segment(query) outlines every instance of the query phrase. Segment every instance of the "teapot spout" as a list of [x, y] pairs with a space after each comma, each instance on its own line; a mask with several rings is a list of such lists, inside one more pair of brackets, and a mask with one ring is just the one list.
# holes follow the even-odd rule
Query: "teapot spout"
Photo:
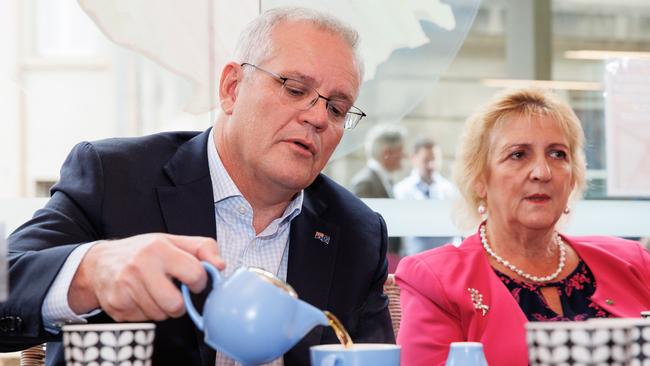
[[328, 326], [329, 322], [324, 312], [308, 303], [299, 300], [298, 307], [297, 305], [294, 321], [294, 328], [292, 333], [295, 337], [294, 341], [297, 343], [302, 338], [313, 328], [318, 325]]

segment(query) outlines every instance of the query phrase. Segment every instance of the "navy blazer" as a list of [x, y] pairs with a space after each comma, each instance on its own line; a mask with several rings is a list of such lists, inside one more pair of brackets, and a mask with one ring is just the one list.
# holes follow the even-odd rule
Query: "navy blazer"
[[[48, 340], [47, 365], [64, 365], [60, 335], [54, 336], [44, 330], [41, 313], [44, 298], [52, 282], [68, 256], [78, 245], [102, 239], [117, 239], [150, 232], [216, 237], [216, 229], [212, 186], [207, 157], [208, 132], [174, 132], [134, 138], [122, 138], [80, 143], [70, 153], [61, 170], [61, 179], [52, 189], [52, 196], [44, 208], [37, 211], [32, 219], [17, 229], [9, 238], [10, 297], [0, 307], [0, 351], [12, 351]], [[291, 223], [287, 281], [304, 300], [321, 309], [329, 310], [339, 317], [355, 342], [394, 342], [386, 298], [381, 290], [387, 274], [387, 232], [383, 219], [345, 189], [322, 174], [305, 190], [302, 211]], [[186, 316], [157, 323], [153, 365], [214, 365], [216, 353], [203, 342], [203, 335]], [[331, 328], [316, 327], [284, 356], [285, 365], [309, 365], [309, 345], [338, 342]], [[113, 322], [104, 312], [88, 319], [91, 323]], [[331, 240], [326, 244], [314, 238], [316, 231], [328, 234]], [[205, 299], [204, 293], [194, 296], [199, 309]]]

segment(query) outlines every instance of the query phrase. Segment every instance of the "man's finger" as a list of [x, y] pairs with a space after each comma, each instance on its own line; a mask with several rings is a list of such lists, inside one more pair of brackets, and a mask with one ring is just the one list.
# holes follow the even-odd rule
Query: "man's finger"
[[[146, 316], [147, 320], [162, 321], [173, 315], [168, 313], [164, 307], [159, 301], [156, 294], [152, 292], [147, 284], [140, 281], [134, 281], [131, 286], [127, 289], [128, 294], [134, 301], [134, 302], [142, 313]], [[169, 284], [173, 287], [169, 279], [164, 278], [156, 284], [162, 288], [165, 284]]]
[[225, 263], [219, 255], [218, 245], [215, 239], [205, 237], [172, 235], [167, 235], [168, 239], [176, 246], [191, 254], [200, 260], [205, 260], [212, 264], [220, 270], [225, 269]]
[[184, 314], [185, 310], [184, 300], [181, 293], [178, 288], [174, 285], [170, 279], [163, 276], [149, 276], [144, 279], [144, 286], [147, 292], [166, 317], [178, 317]]
[[[201, 264], [200, 260], [192, 254], [175, 245], [164, 246], [158, 252], [160, 269], [150, 273], [163, 273], [166, 275], [177, 279], [188, 286], [194, 292], [199, 292], [204, 289], [208, 278], [207, 273]], [[148, 285], [155, 286], [155, 281], [159, 281], [160, 279], [149, 280]], [[143, 277], [148, 276], [148, 274], [143, 273]]]

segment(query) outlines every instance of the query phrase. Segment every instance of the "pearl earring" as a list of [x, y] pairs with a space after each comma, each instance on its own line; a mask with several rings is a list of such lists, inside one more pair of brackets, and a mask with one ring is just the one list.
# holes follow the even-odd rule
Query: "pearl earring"
[[486, 207], [481, 203], [478, 207], [477, 210], [480, 215], [485, 215], [486, 211]]
[[563, 213], [568, 215], [571, 211], [570, 207], [568, 205], [563, 211]]

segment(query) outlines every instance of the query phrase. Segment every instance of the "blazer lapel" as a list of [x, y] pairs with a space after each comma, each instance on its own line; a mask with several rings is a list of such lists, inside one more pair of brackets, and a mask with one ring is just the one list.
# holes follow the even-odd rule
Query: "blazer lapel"
[[157, 187], [159, 202], [168, 232], [175, 234], [216, 237], [216, 227], [212, 187], [206, 150], [208, 141], [209, 129], [192, 139], [180, 147], [176, 153], [163, 168], [165, 172], [172, 182], [171, 186]]
[[[216, 238], [216, 226], [211, 178], [209, 171], [207, 155], [207, 149], [209, 129], [192, 139], [180, 147], [176, 153], [163, 168], [173, 185], [157, 187], [159, 203], [168, 233], [180, 235], [200, 236]], [[215, 361], [215, 352], [202, 341], [205, 335], [194, 326], [200, 355], [204, 366], [213, 366]], [[201, 310], [207, 296], [207, 290], [200, 294], [194, 294], [192, 298], [196, 308]]]
[[[474, 270], [468, 272], [468, 276], [464, 285], [459, 287], [461, 299], [465, 299], [462, 306], [468, 311], [469, 319], [466, 330], [468, 337], [467, 341], [479, 341], [491, 349], [493, 354], [498, 354], [504, 362], [508, 359], [513, 364], [527, 364], [527, 353], [515, 353], [511, 350], [526, 349], [525, 339], [526, 335], [524, 325], [528, 320], [512, 295], [491, 267], [477, 233], [465, 239], [461, 245], [467, 265]], [[499, 339], [502, 329], [508, 329], [510, 342], [494, 342], [493, 339]], [[470, 288], [475, 290], [483, 297], [477, 300], [472, 298]], [[489, 307], [484, 315], [478, 306], [480, 302]], [[459, 281], [458, 276], [454, 280]], [[492, 323], [498, 323], [497, 327]]]
[[635, 276], [631, 275], [631, 269], [630, 265], [618, 257], [596, 246], [589, 245], [563, 236], [565, 240], [569, 239], [570, 243], [587, 266], [591, 269], [597, 285], [595, 293], [592, 296], [592, 300], [600, 306], [612, 314], [618, 317], [639, 317], [641, 311], [648, 309], [649, 304], [645, 296], [643, 291], [633, 291], [632, 289], [642, 287], [642, 283], [635, 282]]
[[[320, 309], [326, 309], [328, 304], [329, 292], [334, 271], [339, 243], [338, 231], [336, 225], [322, 219], [320, 214], [326, 209], [325, 203], [317, 198], [319, 194], [313, 194], [313, 190], [317, 189], [319, 177], [311, 188], [306, 190], [301, 214], [294, 219], [291, 225], [287, 281], [298, 293], [299, 298]], [[323, 327], [316, 327], [302, 339], [295, 349], [301, 348], [320, 343]]]

